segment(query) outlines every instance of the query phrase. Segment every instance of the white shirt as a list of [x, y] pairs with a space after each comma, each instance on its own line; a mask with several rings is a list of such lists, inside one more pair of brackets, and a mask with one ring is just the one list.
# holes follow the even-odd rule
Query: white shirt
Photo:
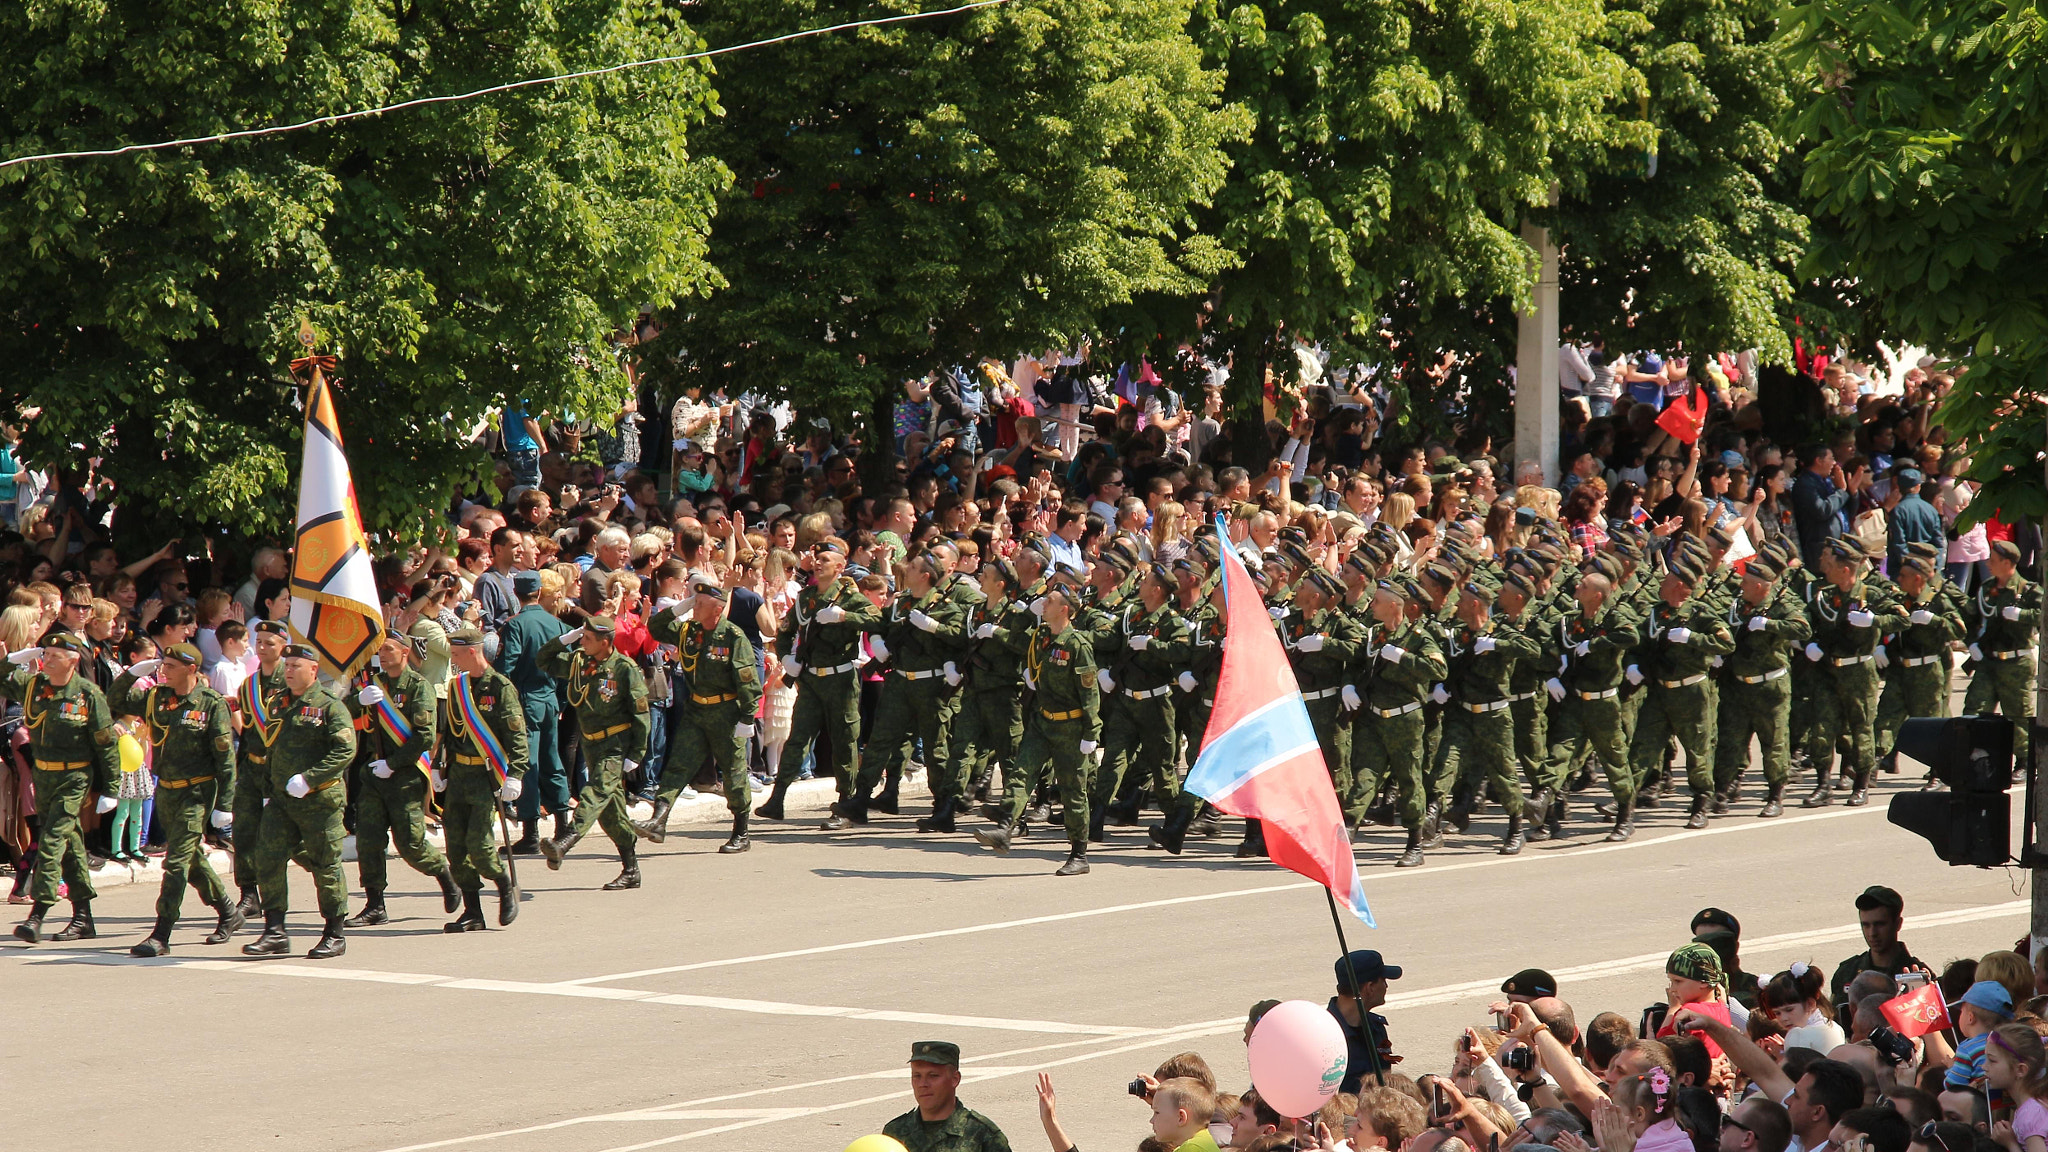
[[218, 693], [232, 700], [239, 689], [257, 666], [256, 656], [247, 653], [241, 660], [231, 660], [223, 657], [208, 664], [206, 674], [209, 685]]
[[1559, 347], [1560, 373], [1560, 388], [1566, 394], [1578, 394], [1584, 386], [1593, 382], [1593, 372], [1580, 348], [1573, 343], [1561, 343]]

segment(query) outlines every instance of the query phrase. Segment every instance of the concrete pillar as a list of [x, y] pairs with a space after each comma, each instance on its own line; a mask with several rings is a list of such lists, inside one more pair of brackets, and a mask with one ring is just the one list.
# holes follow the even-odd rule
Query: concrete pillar
[[1560, 477], [1558, 464], [1560, 403], [1559, 374], [1558, 250], [1547, 229], [1524, 222], [1521, 229], [1523, 240], [1539, 255], [1540, 271], [1533, 298], [1534, 312], [1518, 316], [1518, 331], [1515, 412], [1515, 440], [1517, 460], [1504, 462], [1510, 470], [1523, 459], [1537, 459], [1542, 466], [1546, 484], [1554, 486]]

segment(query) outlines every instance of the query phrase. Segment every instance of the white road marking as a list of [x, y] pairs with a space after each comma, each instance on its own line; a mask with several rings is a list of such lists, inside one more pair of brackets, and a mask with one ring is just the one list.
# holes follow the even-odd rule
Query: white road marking
[[[714, 968], [745, 965], [960, 936], [1174, 906], [1313, 888], [1320, 886], [1312, 881], [1303, 880], [1266, 886], [1124, 904], [910, 934], [580, 978], [564, 982], [576, 985], [591, 985]], [[1368, 887], [1389, 881], [1410, 880], [1439, 874], [1551, 860], [1572, 860], [1597, 855], [1680, 843], [1703, 837], [1767, 830], [1806, 823], [1884, 812], [1880, 806], [1837, 808], [1816, 814], [1767, 820], [1735, 819], [1701, 830], [1682, 830], [1665, 836], [1636, 839], [1617, 844], [1569, 845], [1527, 851], [1511, 858], [1489, 853], [1483, 858], [1415, 869], [1368, 873]]]
[[[1202, 1037], [1240, 1033], [1244, 1018], [1232, 1017], [1109, 1038], [1070, 1041], [965, 1058], [962, 1081], [980, 1083], [1136, 1051], [1155, 1049]], [[592, 1124], [717, 1118], [718, 1110], [709, 1106], [860, 1081], [903, 1076], [901, 1065], [881, 1070], [722, 1095], [628, 1111], [587, 1116], [391, 1149], [385, 1152], [419, 1152]], [[602, 1150], [606, 1152], [637, 1152], [767, 1124], [843, 1111], [908, 1097], [907, 1089], [824, 1105], [783, 1109], [736, 1110], [730, 1123]], [[1383, 1010], [1391, 1012], [1498, 994], [1498, 981], [1479, 980], [1439, 986], [1391, 995]], [[1912, 926], [1929, 928], [2028, 915], [2031, 902], [2020, 900], [1913, 916]], [[1669, 955], [1660, 951], [1554, 970], [1560, 982], [1602, 978], [1661, 968]], [[1850, 924], [1745, 940], [1745, 951], [1798, 947], [1860, 937], [1860, 926]], [[1080, 1047], [1094, 1050], [1034, 1062], [1016, 1063], [1018, 1057]]]

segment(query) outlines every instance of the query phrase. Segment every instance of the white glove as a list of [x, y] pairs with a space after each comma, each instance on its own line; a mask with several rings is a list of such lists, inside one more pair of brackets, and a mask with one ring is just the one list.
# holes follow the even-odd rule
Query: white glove
[[311, 789], [304, 776], [301, 774], [292, 776], [287, 782], [285, 788], [288, 795], [294, 798], [303, 798], [309, 794]]
[[508, 777], [498, 792], [498, 799], [508, 803], [517, 801], [523, 792], [523, 783], [519, 778]]
[[42, 650], [39, 646], [22, 649], [9, 654], [7, 660], [11, 663], [21, 667], [26, 667], [35, 662], [40, 658]]
[[435, 793], [445, 792], [447, 785], [447, 780], [438, 770], [429, 769], [430, 786]]
[[1288, 611], [1287, 607], [1283, 606], [1272, 606], [1268, 608], [1268, 614], [1272, 619], [1277, 620], [1284, 618]]
[[1355, 686], [1351, 685], [1345, 685], [1340, 695], [1340, 699], [1344, 708], [1348, 711], [1355, 711], [1362, 707], [1362, 699]]
[[1709, 664], [1710, 668], [1717, 669], [1721, 668], [1724, 662], [1722, 656], [1717, 654], [1710, 657]]
[[1100, 691], [1107, 693], [1114, 690], [1114, 681], [1107, 669], [1099, 669], [1096, 680]]
[[986, 640], [992, 638], [996, 631], [996, 625], [991, 622], [984, 623], [977, 628], [974, 635], [977, 640]]
[[1022, 677], [1026, 687], [1035, 691], [1036, 685], [1034, 676], [1027, 670], [1022, 673]]
[[373, 706], [386, 700], [386, 695], [382, 689], [373, 683], [362, 688], [357, 696], [358, 703], [366, 707]]
[[371, 762], [370, 767], [373, 776], [379, 779], [391, 779], [395, 772], [388, 764], [386, 760], [380, 759]]
[[803, 666], [799, 661], [792, 659], [783, 662], [783, 671], [785, 676], [792, 679], [796, 677], [801, 673]]
[[1973, 643], [1968, 646], [1967, 651], [1971, 660], [1981, 662], [1984, 660], [1984, 654], [1978, 644]]
[[1473, 650], [1476, 654], [1485, 654], [1494, 651], [1497, 646], [1495, 639], [1491, 637], [1479, 637], [1474, 641]]
[[942, 667], [944, 678], [948, 685], [956, 687], [961, 683], [963, 678], [957, 667], [956, 663], [952, 661], [946, 661]]
[[1909, 615], [1909, 622], [1916, 625], [1924, 625], [1934, 622], [1934, 615], [1927, 609], [1917, 609]]
[[1131, 635], [1128, 639], [1128, 647], [1134, 651], [1144, 651], [1148, 650], [1151, 638], [1149, 634], [1140, 633]]
[[585, 629], [580, 626], [563, 633], [560, 638], [564, 645], [568, 645], [573, 644], [579, 640], [584, 633]]
[[734, 730], [735, 738], [743, 740], [752, 738], [755, 733], [755, 726], [750, 722], [736, 724]]
[[1566, 690], [1559, 679], [1553, 677], [1545, 682], [1544, 687], [1555, 701], [1565, 700]]
[[913, 609], [908, 614], [907, 619], [912, 626], [928, 633], [935, 631], [938, 625], [932, 618], [920, 610]]
[[1890, 662], [1885, 648], [1882, 644], [1875, 648], [1874, 655], [1874, 660], [1877, 667], [1881, 669], [1888, 667]]
[[1092, 754], [1097, 750], [1098, 746], [1097, 742], [1092, 740], [1083, 740], [1078, 743], [1078, 750], [1081, 754], [1086, 755]]
[[890, 652], [886, 642], [880, 635], [876, 635], [871, 638], [870, 649], [875, 658], [885, 660], [889, 658]]
[[233, 823], [233, 815], [230, 811], [214, 810], [210, 816], [210, 822], [215, 829], [223, 829], [231, 827]]
[[839, 622], [844, 619], [846, 614], [843, 608], [835, 604], [831, 604], [817, 610], [813, 617], [816, 622], [822, 624], [831, 624]]
[[103, 795], [98, 798], [96, 805], [96, 812], [102, 815], [111, 812], [117, 807], [119, 802], [115, 797]]
[[1766, 617], [1759, 615], [1751, 617], [1748, 621], [1747, 628], [1749, 632], [1759, 632], [1764, 630], [1767, 625], [1768, 621]]
[[1581, 641], [1574, 645], [1572, 651], [1574, 655], [1581, 657], [1587, 657], [1590, 652], [1590, 641]]
[[1873, 626], [1875, 618], [1874, 614], [1868, 611], [1851, 609], [1847, 614], [1848, 621], [1853, 626], [1860, 628], [1867, 628]]
[[1682, 627], [1675, 627], [1667, 630], [1667, 638], [1671, 643], [1683, 645], [1689, 643], [1692, 634], [1689, 629]]
[[2019, 607], [2015, 605], [2008, 605], [2002, 609], [2001, 614], [2004, 619], [2008, 621], [2019, 621], [2021, 613]]
[[[163, 662], [161, 658], [154, 658], [137, 662], [127, 670], [138, 678], [145, 677], [157, 670]], [[39, 650], [25, 650], [25, 652], [31, 652]], [[10, 660], [15, 659], [11, 655]]]
[[1429, 695], [1431, 701], [1440, 705], [1447, 703], [1451, 698], [1444, 685], [1440, 683], [1433, 686]]
[[1321, 651], [1325, 644], [1325, 636], [1321, 634], [1312, 634], [1303, 637], [1298, 641], [1296, 647], [1298, 651], [1312, 653]]
[[1823, 651], [1817, 644], [1809, 642], [1804, 649], [1804, 653], [1809, 661], [1817, 662], [1821, 660], [1824, 654]]
[[1183, 670], [1177, 678], [1176, 682], [1182, 691], [1188, 693], [1194, 692], [1199, 684], [1191, 672]]
[[266, 808], [271, 803], [271, 799], [265, 796], [262, 800], [261, 807]]
[[1042, 597], [1031, 602], [1029, 606], [1030, 610], [1035, 617], [1043, 617], [1046, 604], [1046, 598]]
[[1631, 685], [1640, 685], [1644, 682], [1645, 678], [1637, 665], [1631, 664], [1625, 670], [1625, 677]]
[[640, 760], [622, 758], [622, 772], [627, 773], [637, 770], [640, 765]]
[[1406, 650], [1391, 644], [1382, 646], [1378, 654], [1380, 658], [1391, 663], [1398, 663], [1406, 654]]

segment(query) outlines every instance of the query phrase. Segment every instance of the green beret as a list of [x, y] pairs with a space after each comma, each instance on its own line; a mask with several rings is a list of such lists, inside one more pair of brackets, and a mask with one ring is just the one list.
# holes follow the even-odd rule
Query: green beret
[[318, 662], [320, 658], [316, 650], [310, 645], [303, 643], [294, 643], [287, 646], [282, 654], [284, 659], [300, 659]]
[[90, 652], [90, 645], [81, 637], [71, 632], [58, 632], [51, 635], [43, 641], [42, 648], [47, 651], [52, 650], [68, 652], [82, 656]]
[[1708, 530], [1705, 534], [1706, 541], [1713, 547], [1724, 551], [1732, 547], [1735, 539], [1733, 533], [1723, 526], [1717, 526]]
[[167, 660], [173, 660], [192, 667], [199, 667], [202, 663], [203, 659], [202, 655], [194, 645], [187, 643], [180, 643], [169, 647], [163, 651], [163, 658]]
[[1917, 541], [1906, 544], [1903, 550], [1909, 556], [1930, 560], [1940, 560], [1943, 550], [1940, 546], [1929, 542]]
[[474, 647], [482, 645], [484, 641], [484, 635], [481, 628], [473, 624], [464, 624], [447, 633], [447, 639], [451, 646], [464, 647]]
[[2012, 563], [2017, 563], [2020, 558], [2020, 551], [2016, 544], [2009, 540], [1993, 541], [1990, 547], [1990, 551], [1993, 556]]
[[1460, 574], [1452, 567], [1439, 561], [1427, 566], [1421, 573], [1446, 591], [1457, 587], [1460, 581]]
[[1491, 587], [1482, 582], [1474, 580], [1466, 583], [1461, 591], [1463, 595], [1490, 605], [1495, 600], [1495, 590]]
[[[609, 639], [615, 634], [616, 628], [615, 622], [611, 617], [603, 616], [591, 616], [586, 619], [584, 626], [587, 633], [597, 635]], [[698, 589], [699, 594], [707, 594], [713, 590], [701, 584]]]
[[1326, 570], [1318, 566], [1310, 569], [1307, 574], [1306, 580], [1327, 595], [1334, 597], [1342, 597], [1346, 590], [1340, 580]]
[[1689, 587], [1696, 585], [1701, 577], [1701, 571], [1695, 566], [1682, 560], [1667, 567], [1666, 576], [1677, 579]]
[[263, 619], [255, 622], [251, 627], [251, 631], [256, 634], [262, 634], [266, 633], [289, 636], [289, 630], [285, 623], [279, 620]]

